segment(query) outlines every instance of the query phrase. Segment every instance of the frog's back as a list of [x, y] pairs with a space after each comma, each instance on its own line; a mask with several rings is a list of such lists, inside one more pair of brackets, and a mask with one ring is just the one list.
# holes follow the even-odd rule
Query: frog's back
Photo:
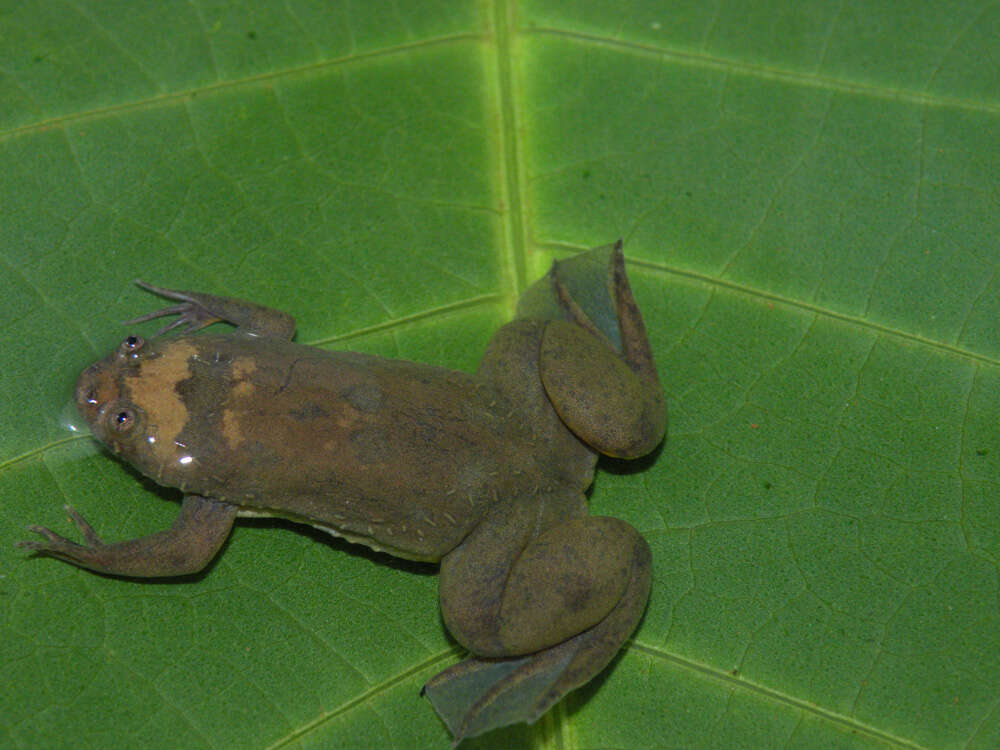
[[199, 353], [190, 359], [190, 377], [176, 386], [190, 415], [178, 438], [200, 465], [185, 490], [232, 501], [248, 512], [286, 516], [398, 555], [416, 559], [437, 559], [465, 536], [494, 497], [498, 475], [520, 461], [513, 453], [531, 440], [514, 433], [527, 428], [508, 418], [495, 390], [469, 374], [411, 362], [383, 359], [353, 352], [335, 352], [243, 336], [204, 336], [189, 337]]

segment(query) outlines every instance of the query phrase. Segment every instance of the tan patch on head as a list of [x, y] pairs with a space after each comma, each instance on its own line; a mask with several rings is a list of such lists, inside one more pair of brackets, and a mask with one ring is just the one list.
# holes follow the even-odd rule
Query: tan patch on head
[[244, 434], [240, 424], [239, 417], [234, 409], [228, 409], [223, 412], [222, 433], [227, 445], [231, 449], [237, 449], [244, 440]]
[[155, 433], [154, 451], [160, 460], [166, 462], [173, 458], [176, 439], [188, 422], [188, 409], [174, 387], [191, 376], [189, 361], [196, 353], [196, 348], [189, 342], [173, 342], [163, 348], [160, 356], [143, 360], [137, 374], [126, 379], [126, 383], [131, 400], [144, 411], [149, 422], [150, 435]]
[[239, 397], [250, 397], [253, 393], [255, 388], [253, 384], [246, 380], [240, 380], [234, 382], [232, 390], [232, 395]]
[[233, 396], [248, 397], [252, 395], [255, 388], [248, 376], [252, 375], [257, 369], [257, 365], [253, 358], [249, 357], [240, 357], [233, 360], [232, 364], [233, 392]]
[[242, 405], [237, 403], [238, 400], [251, 398], [255, 391], [255, 387], [250, 377], [257, 369], [256, 361], [250, 357], [239, 357], [234, 359], [231, 366], [232, 378], [231, 396], [228, 400], [231, 406], [223, 412], [222, 423], [222, 435], [230, 449], [236, 449], [245, 441], [245, 435], [240, 422], [239, 413]]

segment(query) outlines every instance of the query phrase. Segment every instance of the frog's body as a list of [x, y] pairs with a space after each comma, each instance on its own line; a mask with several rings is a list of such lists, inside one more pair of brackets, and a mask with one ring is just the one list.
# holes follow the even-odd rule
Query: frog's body
[[[142, 410], [147, 425], [165, 425], [168, 429], [146, 427], [156, 438], [129, 460], [143, 472], [182, 491], [236, 504], [241, 512], [286, 516], [409, 559], [437, 561], [467, 535], [494, 496], [488, 483], [506, 466], [521, 466], [535, 459], [524, 447], [531, 428], [504, 416], [504, 402], [495, 389], [466, 374], [420, 364], [348, 352], [335, 352], [243, 335], [188, 336], [147, 342], [122, 382], [127, 401]], [[172, 370], [167, 382], [181, 386], [145, 394], [151, 371], [163, 370], [166, 362]], [[83, 389], [119, 365], [105, 362], [95, 366], [82, 381]]]
[[519, 318], [496, 333], [476, 375], [350, 352], [329, 352], [290, 343], [295, 324], [288, 315], [238, 300], [151, 288], [183, 303], [145, 318], [175, 313], [194, 330], [221, 319], [239, 326], [229, 335], [188, 335], [146, 341], [130, 335], [113, 354], [84, 371], [77, 385], [77, 404], [98, 438], [148, 477], [186, 493], [180, 516], [170, 530], [135, 540], [106, 545], [73, 510], [88, 545], [77, 545], [42, 527], [31, 527], [48, 539], [24, 546], [100, 572], [136, 576], [169, 576], [199, 571], [214, 557], [238, 515], [275, 515], [302, 522], [404, 558], [442, 562], [441, 607], [447, 627], [474, 656], [428, 682], [427, 695], [458, 738], [517, 721], [533, 721], [566, 692], [588, 680], [608, 662], [640, 619], [649, 591], [650, 555], [644, 540], [624, 521], [588, 516], [584, 494], [591, 481], [598, 451], [625, 457], [644, 455], [661, 440], [665, 426], [663, 399], [642, 322], [628, 286], [619, 245], [589, 252], [558, 265], [523, 298]]

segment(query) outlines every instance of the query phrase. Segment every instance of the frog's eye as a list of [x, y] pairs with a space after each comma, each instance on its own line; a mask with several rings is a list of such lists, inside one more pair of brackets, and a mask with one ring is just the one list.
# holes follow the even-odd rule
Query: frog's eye
[[136, 415], [133, 409], [127, 407], [123, 407], [112, 413], [110, 420], [111, 426], [114, 431], [120, 433], [124, 433], [130, 430], [134, 425], [136, 421]]
[[145, 346], [145, 340], [141, 336], [133, 335], [129, 335], [121, 342], [119, 349], [120, 353], [126, 356], [134, 356]]

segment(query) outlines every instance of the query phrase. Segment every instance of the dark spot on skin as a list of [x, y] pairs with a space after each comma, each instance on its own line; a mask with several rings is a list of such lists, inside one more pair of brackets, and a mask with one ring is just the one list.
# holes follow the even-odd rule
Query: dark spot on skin
[[771, 482], [766, 481], [763, 483], [763, 487], [767, 490], [771, 490], [773, 486]]
[[297, 409], [288, 411], [289, 415], [298, 420], [304, 421], [325, 418], [330, 416], [329, 412], [321, 406], [317, 404], [308, 404]]
[[359, 411], [366, 413], [372, 413], [376, 412], [381, 408], [383, 401], [383, 395], [378, 387], [374, 385], [362, 383], [350, 387], [341, 392], [341, 396], [352, 406]]
[[304, 359], [300, 357], [293, 361], [288, 370], [282, 384], [278, 390], [278, 394], [282, 393], [288, 388], [292, 381], [293, 374], [296, 367]]
[[573, 612], [581, 612], [591, 605], [593, 583], [588, 577], [572, 573], [565, 573], [558, 576], [560, 589], [563, 593], [564, 604], [567, 610]]
[[988, 449], [977, 449], [975, 453], [979, 456], [987, 456], [989, 453]]
[[376, 464], [386, 462], [392, 455], [392, 444], [385, 432], [377, 428], [362, 428], [352, 432], [350, 436], [350, 443], [356, 453], [358, 461], [364, 464]]
[[277, 470], [283, 460], [274, 453], [273, 446], [268, 445], [261, 441], [256, 440], [242, 444], [240, 448], [247, 461], [252, 463], [257, 466], [260, 471], [267, 471], [269, 466]]
[[256, 40], [257, 36], [256, 32], [252, 30], [247, 32], [247, 37], [252, 40]]

